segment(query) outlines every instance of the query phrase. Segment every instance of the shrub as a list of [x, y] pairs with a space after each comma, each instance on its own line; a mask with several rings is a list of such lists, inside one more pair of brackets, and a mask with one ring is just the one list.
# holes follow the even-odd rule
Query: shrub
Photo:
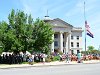
[[45, 62], [46, 61], [47, 62], [51, 62], [52, 60], [50, 58], [46, 58]]
[[52, 60], [51, 56], [49, 56], [45, 59], [46, 61], [47, 62], [51, 62]]
[[58, 56], [54, 56], [53, 59], [53, 61], [59, 61], [60, 59], [60, 57]]

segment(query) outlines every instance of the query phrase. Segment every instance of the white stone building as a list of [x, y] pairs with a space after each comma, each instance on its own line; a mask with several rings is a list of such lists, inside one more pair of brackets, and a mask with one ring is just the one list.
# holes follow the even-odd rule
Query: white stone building
[[60, 50], [64, 53], [67, 54], [65, 53], [70, 52], [76, 54], [78, 54], [76, 53], [82, 50], [82, 33], [83, 31], [81, 27], [76, 28], [78, 27], [74, 27], [66, 22], [58, 18], [54, 19], [53, 20], [48, 17], [50, 16], [45, 16], [45, 17], [44, 21], [50, 23], [52, 26], [53, 24], [53, 31], [55, 32], [53, 36], [52, 37], [52, 38], [54, 41], [51, 46], [51, 50], [53, 53], [55, 49], [59, 49]]

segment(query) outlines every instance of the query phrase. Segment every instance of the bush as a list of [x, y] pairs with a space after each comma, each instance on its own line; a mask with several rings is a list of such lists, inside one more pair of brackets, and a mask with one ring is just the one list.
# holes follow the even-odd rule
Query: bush
[[45, 62], [46, 61], [47, 62], [51, 62], [52, 61], [51, 58], [46, 58]]
[[46, 59], [46, 62], [51, 62], [52, 60], [52, 56], [48, 56]]
[[46, 58], [46, 62], [57, 61], [61, 60], [60, 59], [60, 57], [58, 56], [51, 56], [53, 55], [49, 56]]
[[53, 59], [53, 61], [59, 61], [60, 59], [60, 57], [58, 56], [54, 56]]

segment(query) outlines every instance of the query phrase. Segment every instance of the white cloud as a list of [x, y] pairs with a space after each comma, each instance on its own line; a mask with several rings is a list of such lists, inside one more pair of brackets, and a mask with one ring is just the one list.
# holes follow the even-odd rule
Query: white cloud
[[32, 8], [26, 4], [23, 4], [24, 9], [23, 10], [28, 14], [30, 14], [32, 12]]
[[70, 9], [69, 10], [65, 15], [65, 16], [70, 17], [71, 17], [79, 13], [80, 13], [84, 12], [82, 11], [83, 7], [82, 8], [83, 4], [81, 3], [84, 3], [79, 1], [77, 4], [76, 3], [74, 7], [70, 7], [72, 8]]
[[[84, 1], [80, 0], [78, 0], [78, 1], [75, 5], [75, 6], [70, 9], [72, 10], [68, 10], [70, 11], [65, 14], [67, 17], [71, 17], [78, 14], [82, 14], [83, 16], [84, 10]], [[91, 9], [94, 9], [96, 5], [95, 2], [99, 0], [85, 0], [85, 12], [89, 13], [88, 12], [93, 10]]]
[[[43, 14], [46, 12], [47, 8], [48, 7], [44, 7], [46, 6], [46, 2], [49, 0], [40, 0], [42, 1], [38, 0], [28, 0], [30, 1], [24, 0], [20, 0], [20, 2], [22, 5], [23, 9], [25, 12], [25, 13], [29, 14], [33, 14], [31, 15], [35, 18], [41, 17], [41, 15], [44, 16]], [[45, 9], [45, 10], [44, 11], [44, 9]]]

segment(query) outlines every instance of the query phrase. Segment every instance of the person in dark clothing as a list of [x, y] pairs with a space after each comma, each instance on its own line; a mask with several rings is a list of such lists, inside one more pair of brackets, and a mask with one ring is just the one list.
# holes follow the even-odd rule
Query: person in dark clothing
[[8, 64], [12, 64], [12, 55], [10, 53], [8, 59], [9, 60]]
[[8, 64], [9, 62], [9, 57], [6, 53], [5, 58], [5, 64]]
[[2, 60], [2, 64], [5, 64], [5, 55], [3, 53]]
[[2, 62], [2, 58], [0, 54], [0, 65]]
[[12, 64], [15, 64], [15, 56], [16, 55], [12, 54]]

